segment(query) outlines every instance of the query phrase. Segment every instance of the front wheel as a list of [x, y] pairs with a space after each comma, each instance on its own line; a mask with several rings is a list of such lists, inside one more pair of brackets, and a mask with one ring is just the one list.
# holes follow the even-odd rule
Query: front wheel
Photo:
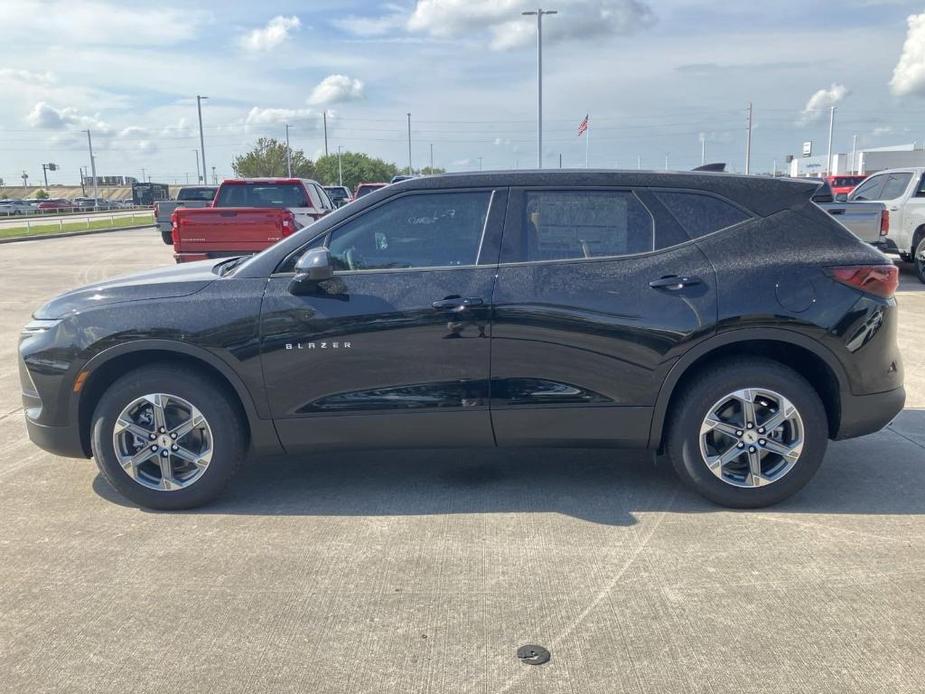
[[922, 283], [925, 283], [925, 236], [919, 243], [913, 255], [913, 262], [915, 274]]
[[161, 234], [163, 242], [168, 245], [173, 245], [172, 232], [168, 231], [161, 231]]
[[153, 365], [130, 372], [112, 384], [100, 399], [93, 416], [91, 446], [100, 472], [112, 486], [130, 500], [144, 507], [165, 510], [184, 509], [202, 505], [217, 497], [243, 460], [245, 452], [245, 430], [240, 415], [228, 400], [228, 396], [210, 380], [190, 370], [162, 365]]
[[736, 360], [708, 367], [685, 390], [673, 408], [668, 426], [667, 451], [681, 480], [705, 497], [721, 505], [739, 508], [754, 508], [774, 504], [792, 495], [808, 483], [822, 462], [828, 440], [828, 424], [825, 410], [815, 390], [804, 378], [784, 365], [770, 360], [757, 358]]

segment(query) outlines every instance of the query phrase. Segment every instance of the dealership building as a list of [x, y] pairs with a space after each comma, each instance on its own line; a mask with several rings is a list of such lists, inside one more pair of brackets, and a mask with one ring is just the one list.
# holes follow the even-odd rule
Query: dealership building
[[[875, 148], [868, 148], [846, 153], [833, 153], [831, 173], [836, 175], [853, 173], [870, 174], [887, 169], [913, 167], [925, 167], [925, 146], [915, 143]], [[810, 151], [810, 156], [802, 156], [794, 155], [789, 164], [789, 175], [794, 177], [817, 176], [825, 175], [826, 169], [826, 155], [813, 155], [811, 143], [805, 143], [803, 152]]]

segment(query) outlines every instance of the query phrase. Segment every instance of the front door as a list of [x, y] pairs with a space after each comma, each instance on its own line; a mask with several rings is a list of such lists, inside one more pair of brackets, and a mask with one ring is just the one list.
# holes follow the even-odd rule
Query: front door
[[478, 189], [447, 191], [414, 191], [392, 197], [338, 225], [313, 245], [326, 244], [336, 268], [334, 277], [313, 287], [292, 287], [292, 269], [297, 256], [290, 257], [269, 281], [261, 316], [261, 346], [265, 385], [281, 439], [288, 450], [334, 446], [449, 446], [494, 445], [488, 409], [489, 384], [490, 304], [507, 192]]
[[492, 415], [497, 445], [533, 445], [646, 446], [653, 406], [667, 368], [691, 342], [713, 333], [716, 317], [715, 276], [710, 262], [676, 221], [657, 227], [652, 209], [633, 190], [600, 189], [512, 189], [495, 292], [492, 337]]

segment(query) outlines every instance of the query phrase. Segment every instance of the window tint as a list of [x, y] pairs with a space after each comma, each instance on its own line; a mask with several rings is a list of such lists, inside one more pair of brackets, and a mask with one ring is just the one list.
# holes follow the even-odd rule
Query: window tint
[[350, 270], [476, 265], [479, 247], [488, 211], [491, 193], [487, 191], [427, 194], [414, 194], [401, 197], [373, 209], [334, 231], [328, 244], [336, 270]]
[[925, 197], [925, 176], [924, 174], [919, 183], [915, 196], [918, 197]]
[[621, 191], [545, 191], [527, 192], [525, 201], [523, 227], [525, 231], [525, 260], [532, 261], [617, 256], [650, 251], [654, 249], [654, 231], [651, 216], [632, 193]]
[[890, 174], [880, 195], [881, 200], [892, 200], [901, 197], [904, 193], [910, 182], [912, 177], [912, 173], [899, 173], [895, 174]]
[[691, 238], [697, 238], [713, 232], [740, 223], [750, 216], [730, 203], [712, 196], [698, 193], [659, 191], [654, 194], [676, 219]]
[[872, 200], [880, 200], [880, 194], [887, 179], [887, 175], [878, 175], [868, 179], [855, 189], [851, 195], [851, 199], [859, 201]]
[[308, 200], [302, 186], [297, 184], [247, 183], [223, 185], [220, 189], [216, 203], [216, 207], [262, 207], [289, 208], [312, 207]]

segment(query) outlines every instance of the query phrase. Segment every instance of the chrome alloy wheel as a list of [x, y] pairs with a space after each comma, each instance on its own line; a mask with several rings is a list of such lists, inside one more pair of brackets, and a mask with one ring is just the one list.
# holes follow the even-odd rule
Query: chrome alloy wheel
[[774, 391], [757, 388], [748, 388], [733, 392], [720, 399], [711, 407], [702, 423], [700, 431], [700, 449], [704, 462], [713, 474], [727, 484], [747, 488], [763, 486], [777, 482], [792, 469], [799, 459], [804, 443], [804, 425], [798, 409], [788, 400]]
[[123, 409], [114, 426], [113, 445], [119, 463], [125, 472], [136, 482], [151, 489], [165, 491], [176, 491], [192, 485], [204, 474], [211, 460], [213, 447], [213, 438], [210, 426], [199, 410], [186, 400], [177, 396], [163, 393], [146, 394], [131, 402]]

